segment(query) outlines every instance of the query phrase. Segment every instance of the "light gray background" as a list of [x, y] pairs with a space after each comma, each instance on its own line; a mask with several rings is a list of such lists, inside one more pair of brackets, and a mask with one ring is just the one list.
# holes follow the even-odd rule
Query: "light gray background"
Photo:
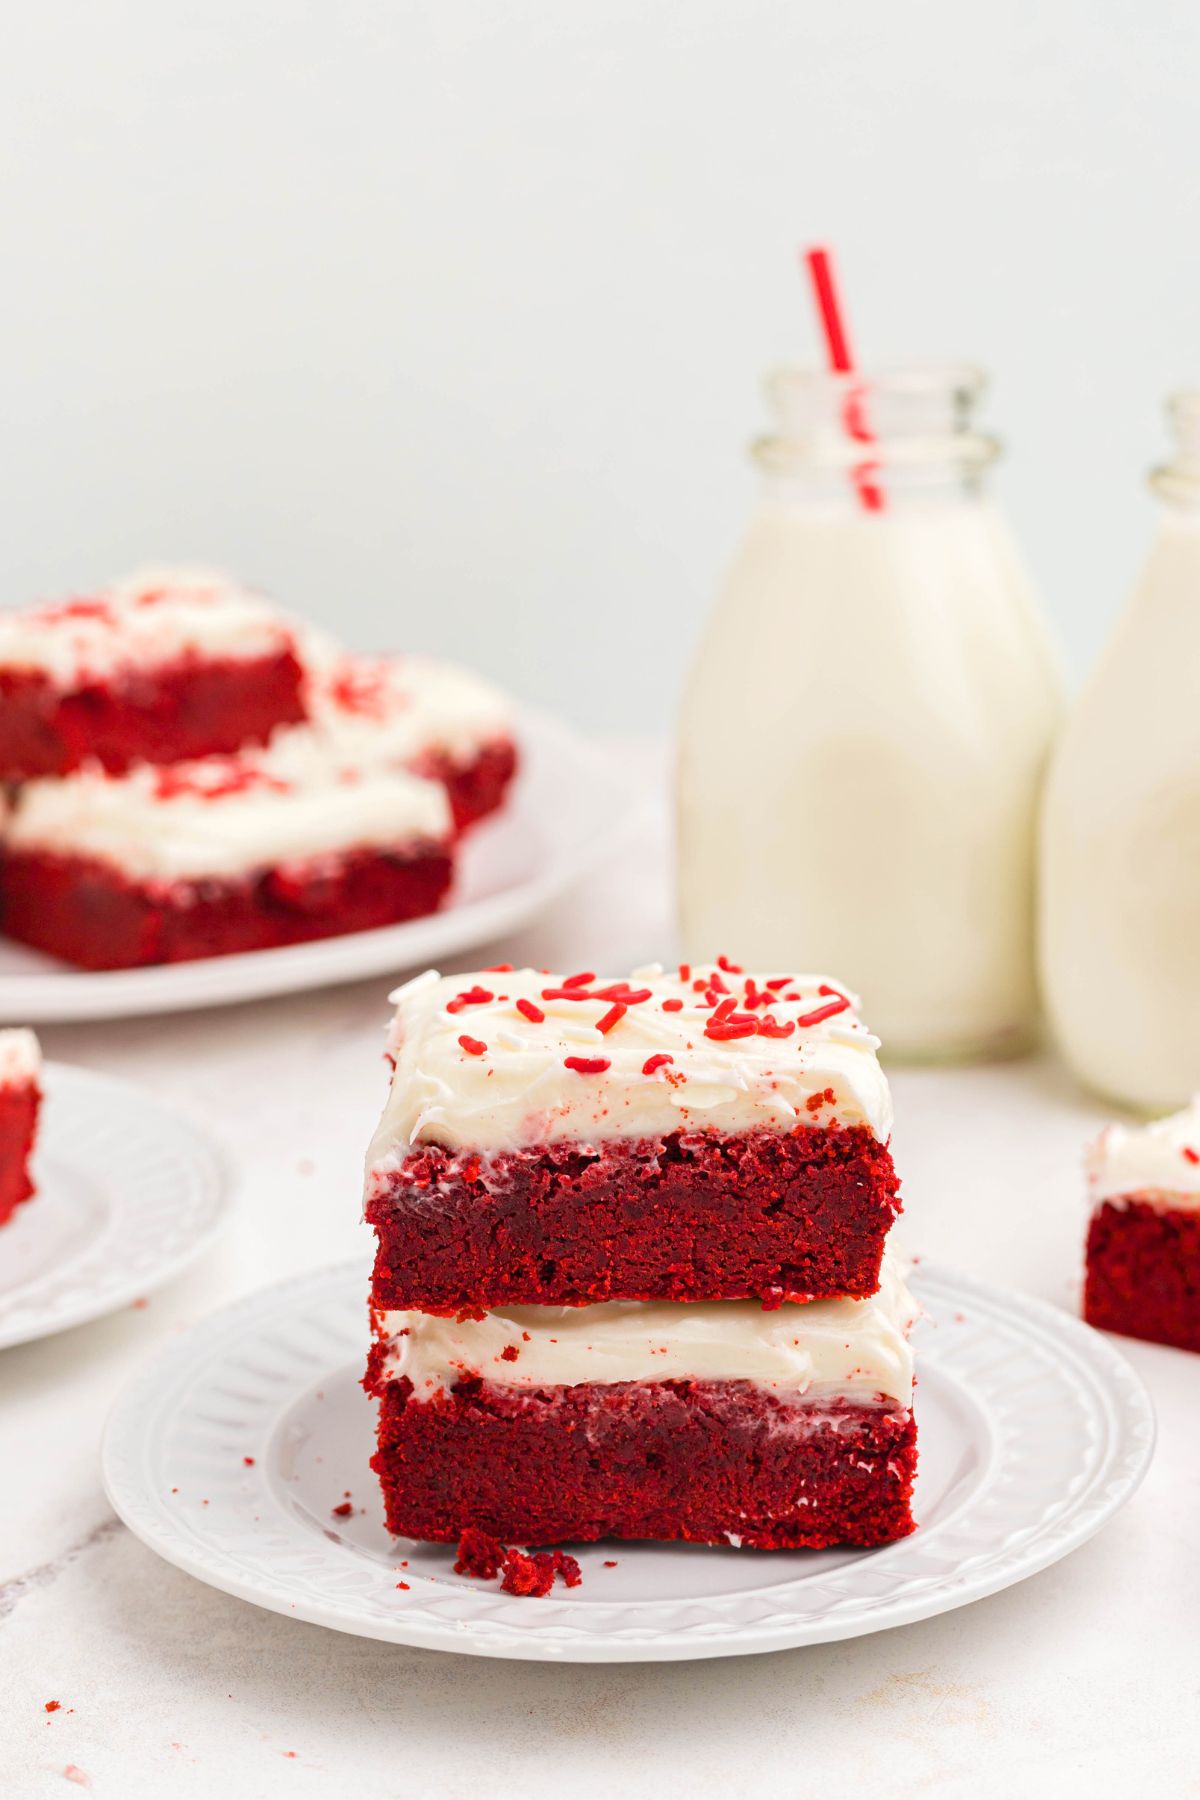
[[792, 261], [797, 241], [826, 235], [838, 244], [863, 360], [966, 354], [995, 372], [990, 418], [1012, 449], [1000, 483], [1075, 672], [1094, 655], [1144, 555], [1153, 517], [1141, 475], [1164, 446], [1159, 407], [1168, 388], [1200, 378], [1197, 113], [1200, 11], [1163, 0], [1045, 0], [990, 7], [953, 0], [686, 0], [42, 0], [7, 4], [0, 78], [3, 388], [3, 601], [78, 588], [147, 559], [213, 559], [238, 568], [364, 646], [384, 642], [453, 652], [593, 727], [654, 730], [669, 722], [683, 666], [752, 493], [742, 445], [761, 422], [757, 382], [772, 361], [816, 353], [809, 306]]

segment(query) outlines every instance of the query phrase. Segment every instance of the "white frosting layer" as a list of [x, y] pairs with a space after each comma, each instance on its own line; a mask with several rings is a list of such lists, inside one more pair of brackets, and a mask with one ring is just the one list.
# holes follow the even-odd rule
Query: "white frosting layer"
[[159, 769], [143, 765], [119, 777], [88, 769], [59, 780], [39, 780], [22, 788], [5, 836], [10, 849], [98, 859], [135, 881], [172, 881], [234, 875], [363, 848], [406, 849], [420, 843], [445, 841], [452, 827], [444, 787], [402, 771], [379, 771], [345, 779], [313, 772], [309, 780], [286, 782], [268, 771], [265, 758], [213, 757]]
[[413, 1311], [387, 1311], [377, 1320], [379, 1334], [391, 1343], [383, 1371], [390, 1378], [409, 1377], [419, 1398], [431, 1398], [465, 1375], [477, 1375], [491, 1383], [515, 1389], [673, 1380], [744, 1381], [787, 1397], [912, 1405], [913, 1359], [906, 1336], [919, 1311], [894, 1263], [885, 1256], [879, 1292], [867, 1300], [832, 1299], [765, 1310], [755, 1301], [699, 1303], [615, 1302], [579, 1307], [512, 1307], [489, 1312], [483, 1319], [465, 1321]]
[[470, 672], [449, 663], [417, 657], [314, 656], [308, 671], [307, 702], [312, 725], [278, 733], [272, 747], [283, 762], [294, 753], [306, 759], [311, 753], [306, 739], [315, 734], [329, 754], [344, 766], [364, 767], [412, 764], [429, 755], [445, 756], [455, 765], [469, 764], [487, 744], [513, 736], [512, 706], [502, 693]]
[[47, 605], [25, 613], [0, 615], [0, 668], [37, 670], [69, 690], [93, 678], [104, 679], [122, 668], [164, 665], [190, 655], [214, 659], [245, 659], [280, 653], [296, 645], [296, 629], [290, 620], [266, 599], [238, 585], [226, 575], [204, 570], [148, 570], [116, 582], [94, 594]]
[[[563, 979], [530, 970], [441, 977], [431, 971], [398, 990], [390, 1048], [396, 1064], [390, 1096], [369, 1154], [371, 1169], [387, 1171], [418, 1141], [486, 1152], [557, 1140], [656, 1137], [683, 1129], [731, 1133], [786, 1131], [801, 1124], [864, 1124], [882, 1141], [890, 1135], [892, 1116], [888, 1086], [876, 1056], [878, 1042], [858, 1019], [856, 1004], [837, 984], [813, 975], [787, 977], [765, 1006], [746, 1006], [746, 977], [706, 965], [665, 974], [658, 966], [634, 972], [627, 989], [641, 995], [604, 1034], [597, 1027], [613, 1014], [613, 997], [553, 998]], [[787, 1035], [724, 1035], [713, 1000], [734, 1002], [732, 1030], [740, 1033], [749, 1017]], [[620, 990], [609, 978], [599, 977], [575, 991]], [[603, 1060], [600, 1071], [572, 1069], [566, 1059]], [[492, 997], [480, 1004], [456, 998], [479, 988]], [[515, 1003], [522, 999], [545, 1018], [526, 1018]], [[645, 1064], [654, 1055], [667, 1055], [669, 1062], [646, 1073]], [[463, 1036], [486, 1047], [479, 1055], [462, 1045]], [[776, 976], [749, 978], [759, 990]]]
[[42, 1060], [38, 1039], [32, 1031], [24, 1028], [0, 1029], [0, 1086], [24, 1085], [38, 1080]]
[[1089, 1195], [1093, 1205], [1130, 1198], [1173, 1210], [1200, 1210], [1200, 1095], [1184, 1110], [1140, 1128], [1114, 1124], [1106, 1128], [1084, 1154]]

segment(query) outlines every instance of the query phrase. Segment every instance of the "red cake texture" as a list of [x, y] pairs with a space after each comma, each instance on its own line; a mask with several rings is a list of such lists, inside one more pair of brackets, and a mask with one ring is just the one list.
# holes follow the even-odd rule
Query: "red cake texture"
[[263, 743], [277, 726], [300, 721], [305, 716], [302, 667], [291, 650], [252, 658], [211, 660], [197, 655], [184, 655], [172, 662], [126, 670], [64, 690], [45, 672], [15, 668], [0, 671], [0, 779], [12, 781], [69, 773], [91, 759], [116, 773], [139, 761], [166, 763], [233, 751], [244, 745]]
[[1131, 1197], [1117, 1205], [1107, 1201], [1094, 1211], [1088, 1232], [1084, 1316], [1092, 1326], [1190, 1351], [1200, 1351], [1200, 1211], [1151, 1205]]
[[612, 1139], [593, 1147], [566, 1140], [483, 1157], [421, 1145], [394, 1171], [379, 1177], [367, 1200], [366, 1217], [379, 1234], [371, 1300], [379, 1308], [443, 1311], [517, 1304], [577, 1304], [612, 1300], [761, 1298], [765, 1304], [832, 1295], [864, 1296], [876, 1290], [885, 1235], [899, 1211], [898, 1184], [889, 1150], [864, 1127], [800, 1126], [789, 1132], [763, 1132], [740, 1136], [680, 1132], [660, 1141]]
[[916, 1463], [916, 1435], [912, 1413], [839, 1401], [821, 1403], [785, 1400], [747, 1383], [691, 1382], [591, 1384], [520, 1391], [470, 1378], [428, 1400], [416, 1401], [409, 1380], [381, 1381], [382, 1354], [374, 1353], [366, 1385], [381, 1394], [377, 1452], [372, 1462], [383, 1487], [388, 1528], [394, 1535], [457, 1543], [470, 1528], [502, 1540], [548, 1545], [605, 1538], [730, 1542], [761, 1549], [884, 1544], [913, 1530], [910, 1502]]
[[169, 883], [132, 881], [106, 863], [65, 856], [14, 851], [6, 858], [0, 890], [0, 924], [7, 935], [80, 967], [101, 970], [186, 961], [292, 944], [386, 926], [435, 911], [447, 892], [453, 871], [447, 847], [433, 844], [401, 853], [366, 849], [249, 873], [244, 876]]
[[7, 1222], [21, 1203], [29, 1199], [35, 1193], [29, 1166], [37, 1132], [41, 1095], [36, 1080], [6, 1083], [0, 1087], [0, 1226]]
[[421, 757], [414, 766], [414, 772], [442, 782], [446, 788], [456, 830], [463, 831], [500, 807], [518, 767], [517, 746], [510, 740], [498, 740], [483, 747], [473, 759], [462, 765], [443, 753]]

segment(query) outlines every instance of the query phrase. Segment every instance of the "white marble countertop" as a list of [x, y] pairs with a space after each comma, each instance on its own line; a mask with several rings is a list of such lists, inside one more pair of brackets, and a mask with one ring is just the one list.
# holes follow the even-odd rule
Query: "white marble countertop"
[[[144, 1082], [210, 1120], [241, 1172], [235, 1219], [218, 1249], [143, 1306], [0, 1356], [0, 1789], [11, 1800], [61, 1796], [77, 1783], [104, 1800], [277, 1796], [627, 1796], [809, 1794], [955, 1795], [1197, 1793], [1197, 1621], [1200, 1617], [1200, 1358], [1150, 1346], [1122, 1345], [1149, 1385], [1160, 1416], [1160, 1450], [1143, 1490], [1098, 1537], [1057, 1566], [991, 1599], [908, 1628], [794, 1652], [687, 1664], [572, 1667], [495, 1662], [400, 1648], [325, 1631], [241, 1604], [161, 1562], [114, 1521], [100, 1489], [96, 1456], [105, 1409], [127, 1375], [162, 1342], [216, 1306], [260, 1285], [365, 1247], [358, 1218], [360, 1157], [382, 1098], [386, 983], [372, 982], [319, 994], [165, 1019], [46, 1028], [48, 1055]], [[1079, 1150], [1101, 1116], [1049, 1057], [958, 1071], [893, 1070], [906, 1247], [1073, 1307], [1084, 1233]], [[479, 957], [623, 970], [672, 950], [663, 831], [649, 812], [624, 853], [539, 925]]]

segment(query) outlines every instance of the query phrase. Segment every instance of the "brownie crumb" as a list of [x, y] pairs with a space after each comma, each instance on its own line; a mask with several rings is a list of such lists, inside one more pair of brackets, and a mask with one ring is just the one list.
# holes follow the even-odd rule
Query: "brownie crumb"
[[467, 1527], [461, 1535], [454, 1565], [455, 1573], [466, 1574], [486, 1580], [494, 1579], [499, 1573], [506, 1557], [505, 1547], [488, 1534], [475, 1527]]
[[354, 1510], [351, 1501], [344, 1501], [331, 1509], [332, 1516], [342, 1518], [350, 1516]]

